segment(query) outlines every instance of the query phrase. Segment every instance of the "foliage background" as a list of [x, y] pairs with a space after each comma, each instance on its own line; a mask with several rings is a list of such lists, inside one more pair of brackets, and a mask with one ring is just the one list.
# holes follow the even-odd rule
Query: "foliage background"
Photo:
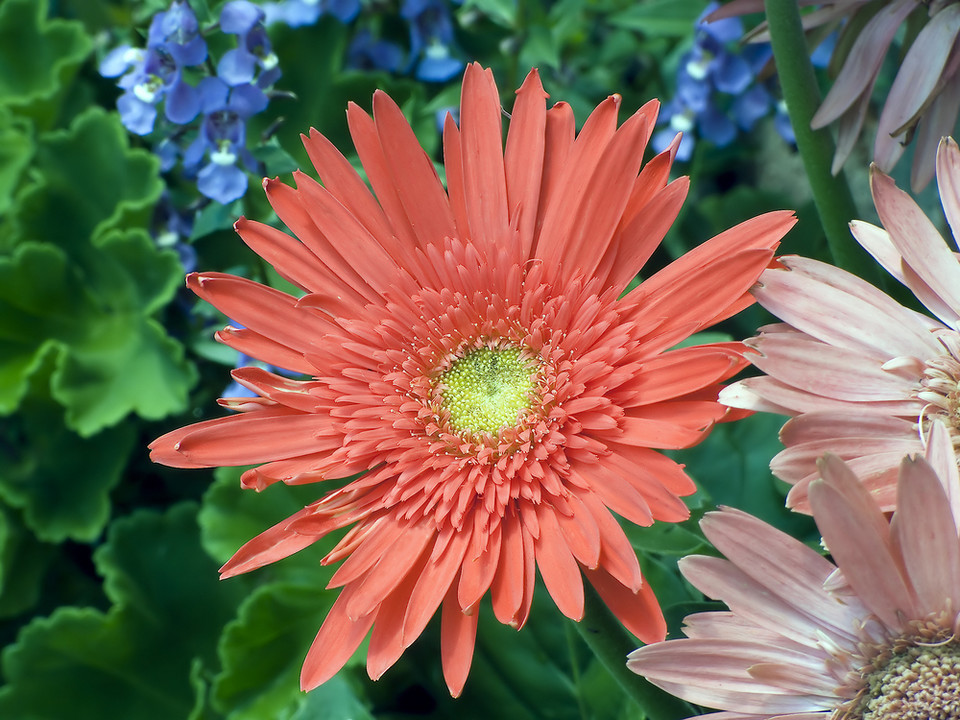
[[[216, 403], [237, 356], [210, 339], [224, 319], [186, 293], [180, 256], [155, 242], [154, 213], [165, 187], [196, 216], [189, 242], [200, 269], [228, 271], [280, 286], [283, 282], [232, 233], [231, 224], [238, 215], [276, 221], [255, 181], [242, 199], [226, 207], [201, 199], [188, 181], [166, 174], [144, 140], [126, 133], [115, 110], [117, 87], [97, 73], [98, 62], [116, 43], [141, 39], [151, 16], [167, 7], [157, 0], [1, 0], [0, 5], [0, 642], [3, 646], [0, 717], [16, 719], [186, 718], [209, 720], [388, 718], [642, 718], [642, 711], [627, 701], [540, 588], [528, 626], [519, 634], [484, 613], [472, 673], [460, 701], [451, 701], [440, 677], [438, 628], [432, 626], [378, 684], [363, 671], [363, 648], [335, 680], [306, 695], [296, 681], [304, 654], [335, 595], [322, 589], [332, 571], [318, 563], [332, 541], [244, 577], [218, 582], [216, 569], [246, 540], [316, 498], [317, 488], [275, 486], [260, 495], [239, 490], [238, 469], [178, 471], [150, 464], [145, 444], [170, 429], [218, 414]], [[539, 66], [548, 93], [571, 103], [580, 122], [612, 91], [622, 94], [624, 117], [652, 97], [669, 98], [679, 57], [690, 46], [694, 22], [705, 0], [467, 0], [448, 6], [455, 23], [457, 57], [493, 67], [506, 106], [529, 67]], [[383, 88], [401, 104], [427, 151], [440, 160], [436, 111], [458, 104], [459, 75], [447, 83], [420, 82], [407, 71], [351, 70], [344, 62], [349, 41], [360, 28], [373, 25], [403, 45], [407, 32], [395, 1], [365, 0], [359, 18], [346, 25], [327, 15], [309, 28], [270, 27], [283, 75], [276, 87], [290, 94], [275, 100], [249, 131], [254, 139], [281, 121], [262, 156], [270, 176], [310, 167], [298, 139], [312, 125], [350, 156], [344, 109], [350, 99], [368, 108], [374, 88]], [[711, 552], [695, 521], [717, 503], [740, 507], [807, 540], [815, 537], [811, 522], [783, 510], [784, 489], [766, 468], [777, 447], [777, 417], [756, 416], [718, 428], [702, 446], [678, 454], [702, 489], [689, 500], [693, 518], [681, 525], [628, 530], [675, 634], [684, 614], [708, 604], [677, 574], [676, 559], [691, 552]], [[825, 247], [798, 157], [766, 121], [726, 149], [699, 142], [691, 161], [675, 169], [692, 176], [692, 195], [649, 271], [741, 220], [770, 209], [796, 208], [801, 220], [781, 250], [825, 258]], [[734, 338], [746, 337], [767, 320], [753, 307], [718, 330]], [[850, 162], [862, 218], [872, 219], [863, 156]], [[220, 2], [190, 0], [203, 26], [215, 22]]]

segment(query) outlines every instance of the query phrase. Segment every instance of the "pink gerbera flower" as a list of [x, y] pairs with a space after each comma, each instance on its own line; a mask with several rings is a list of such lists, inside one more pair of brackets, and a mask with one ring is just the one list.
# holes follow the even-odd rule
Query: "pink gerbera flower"
[[692, 556], [680, 561], [684, 576], [708, 596], [724, 601], [731, 611], [702, 613], [686, 617], [685, 638], [643, 647], [631, 654], [628, 666], [668, 692], [695, 703], [728, 711], [700, 716], [714, 720], [955, 720], [960, 714], [960, 478], [947, 429], [939, 422], [934, 424], [926, 459], [905, 458], [899, 472], [897, 509], [891, 522], [849, 468], [833, 455], [822, 459], [822, 477], [809, 489], [814, 517], [836, 566], [805, 545], [749, 515], [731, 508], [708, 514], [701, 523], [708, 538], [727, 558]]
[[442, 669], [452, 694], [460, 694], [471, 663], [480, 600], [489, 590], [495, 617], [518, 628], [527, 621], [537, 568], [562, 613], [579, 620], [584, 610], [583, 574], [626, 626], [644, 642], [663, 638], [665, 621], [629, 543], [610, 510], [638, 524], [685, 519], [689, 513], [679, 497], [695, 490], [681, 466], [651, 449], [694, 445], [728, 410], [716, 401], [720, 383], [745, 365], [736, 343], [667, 350], [686, 337], [752, 303], [748, 291], [794, 220], [786, 211], [758, 217], [716, 237], [620, 297], [674, 220], [686, 193], [687, 179], [667, 183], [675, 146], [640, 168], [658, 106], [653, 100], [617, 128], [619, 95], [602, 102], [577, 135], [570, 106], [560, 102], [549, 109], [536, 70], [518, 91], [504, 151], [501, 106], [492, 74], [473, 64], [464, 75], [460, 128], [448, 117], [444, 132], [446, 191], [395, 102], [381, 92], [373, 98], [373, 119], [352, 104], [347, 113], [351, 134], [375, 196], [340, 153], [316, 131], [303, 141], [324, 185], [296, 172], [297, 188], [265, 180], [268, 200], [295, 236], [244, 218], [235, 225], [242, 239], [305, 293], [299, 298], [229, 274], [209, 273], [189, 275], [188, 287], [246, 327], [218, 332], [218, 340], [262, 361], [312, 377], [298, 382], [252, 367], [234, 371], [234, 378], [259, 397], [220, 401], [238, 414], [176, 430], [151, 444], [155, 461], [178, 467], [261, 464], [242, 475], [243, 486], [260, 490], [273, 483], [313, 483], [365, 473], [247, 543], [221, 570], [224, 577], [249, 571], [299, 551], [336, 529], [351, 528], [323, 563], [342, 562], [329, 586], [342, 588], [304, 662], [301, 685], [310, 690], [335, 674], [371, 630], [367, 671], [377, 679], [418, 636], [441, 604]]
[[[912, 168], [911, 183], [915, 191], [925, 187], [934, 174], [935, 149], [941, 137], [954, 132], [960, 107], [960, 6], [957, 0], [888, 0], [884, 2], [869, 0], [800, 0], [800, 5], [817, 5], [813, 11], [803, 16], [803, 27], [817, 33], [818, 40], [835, 27], [840, 32], [831, 61], [834, 82], [812, 122], [814, 129], [836, 123], [839, 138], [832, 171], [838, 173], [853, 148], [864, 124], [872, 94], [891, 44], [908, 21], [920, 31], [907, 34], [908, 40], [895, 78], [887, 93], [879, 119], [874, 147], [874, 161], [884, 172], [890, 172], [903, 154], [906, 146], [916, 135], [917, 145]], [[710, 16], [715, 19], [764, 10], [763, 0], [733, 0]], [[769, 39], [762, 28], [758, 28], [757, 40]]]
[[[874, 200], [884, 229], [858, 220], [850, 225], [855, 237], [889, 273], [905, 284], [939, 321], [904, 307], [863, 280], [827, 264], [799, 257], [781, 257], [782, 268], [765, 270], [754, 293], [760, 303], [786, 323], [761, 328], [760, 335], [745, 342], [755, 351], [750, 360], [768, 376], [742, 380], [724, 390], [720, 400], [734, 407], [795, 415], [780, 431], [785, 448], [770, 465], [775, 475], [792, 484], [787, 505], [808, 513], [807, 487], [817, 476], [815, 461], [825, 452], [837, 453], [863, 480], [886, 511], [895, 507], [897, 469], [904, 454], [922, 452], [921, 432], [933, 417], [943, 419], [957, 445], [960, 441], [960, 262], [931, 222], [909, 196], [897, 188], [892, 179], [875, 169], [870, 177]], [[945, 139], [937, 152], [938, 178], [943, 208], [954, 235], [960, 227], [960, 150], [953, 140]]]

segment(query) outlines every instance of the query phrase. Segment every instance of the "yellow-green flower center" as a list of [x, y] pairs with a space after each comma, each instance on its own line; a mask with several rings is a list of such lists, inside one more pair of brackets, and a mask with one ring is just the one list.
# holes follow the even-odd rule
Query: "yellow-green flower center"
[[911, 646], [893, 655], [888, 662], [871, 673], [866, 680], [865, 695], [856, 713], [850, 717], [865, 720], [948, 720], [960, 718], [960, 645], [952, 641], [944, 644]]
[[496, 435], [501, 428], [517, 424], [521, 412], [529, 408], [530, 398], [535, 385], [535, 365], [521, 357], [520, 350], [515, 348], [501, 349], [480, 348], [472, 351], [456, 361], [439, 378], [445, 409], [449, 411], [451, 425], [457, 430]]

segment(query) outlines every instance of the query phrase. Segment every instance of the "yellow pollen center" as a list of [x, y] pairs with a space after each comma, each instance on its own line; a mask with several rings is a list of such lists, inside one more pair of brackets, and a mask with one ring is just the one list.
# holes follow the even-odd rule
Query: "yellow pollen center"
[[857, 713], [852, 716], [864, 720], [898, 719], [903, 720], [955, 720], [960, 717], [960, 645], [952, 641], [945, 644], [912, 646], [894, 654], [886, 664], [873, 671], [866, 679], [865, 693]]
[[535, 366], [522, 358], [519, 349], [495, 349], [481, 348], [472, 351], [456, 361], [439, 378], [444, 401], [443, 406], [450, 414], [450, 423], [458, 431], [482, 432], [496, 435], [503, 427], [517, 424], [521, 412], [529, 408], [530, 397], [535, 385]]

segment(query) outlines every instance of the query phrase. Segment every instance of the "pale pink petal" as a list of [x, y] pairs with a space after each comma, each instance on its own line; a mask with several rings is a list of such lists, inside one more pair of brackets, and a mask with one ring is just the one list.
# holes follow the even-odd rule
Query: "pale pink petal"
[[934, 614], [943, 608], [946, 598], [952, 598], [955, 604], [960, 598], [960, 541], [953, 541], [957, 536], [957, 529], [948, 499], [935, 472], [923, 459], [908, 458], [903, 461], [899, 478], [898, 505], [891, 524], [891, 531], [895, 544], [901, 555], [917, 599], [917, 609], [921, 617]]
[[848, 349], [884, 353], [891, 357], [910, 355], [922, 358], [937, 354], [938, 346], [922, 327], [917, 327], [909, 311], [869, 284], [849, 273], [817, 261], [791, 256], [780, 260], [787, 270], [772, 269], [764, 272], [758, 288], [753, 291], [759, 302], [779, 318], [824, 342]]
[[[708, 597], [722, 601], [736, 614], [769, 632], [775, 632], [795, 643], [810, 648], [817, 647], [816, 633], [827, 628], [813, 611], [808, 611], [807, 604], [822, 605], [825, 601], [820, 598], [825, 594], [820, 584], [803, 588], [799, 596], [780, 596], [764, 584], [750, 577], [744, 570], [724, 559], [704, 556], [689, 556], [681, 559], [679, 566], [685, 578]], [[833, 638], [842, 637], [837, 631], [828, 629]], [[757, 598], [763, 598], [763, 602], [757, 602]]]
[[921, 400], [913, 399], [899, 401], [851, 402], [814, 395], [798, 389], [772, 378], [764, 376], [742, 380], [724, 389], [720, 395], [721, 402], [734, 407], [791, 415], [802, 413], [825, 412], [840, 412], [859, 413], [872, 416], [917, 416], [925, 405]]
[[[871, 176], [871, 186], [879, 215], [894, 244], [904, 259], [905, 263], [956, 313], [960, 313], [960, 263], [945, 244], [936, 228], [911, 198], [897, 187], [891, 177], [879, 172], [873, 172]], [[960, 4], [956, 8], [960, 13]]]
[[851, 231], [861, 246], [869, 252], [886, 271], [910, 289], [920, 302], [945, 323], [956, 328], [960, 315], [948, 306], [943, 300], [925, 281], [903, 264], [904, 258], [891, 240], [889, 233], [881, 228], [866, 222], [857, 220], [851, 223]]
[[875, 75], [856, 103], [841, 115], [837, 123], [837, 139], [836, 148], [831, 166], [832, 175], [838, 175], [846, 161], [855, 147], [871, 104], [870, 102], [877, 75]]
[[791, 712], [808, 712], [827, 709], [836, 704], [835, 698], [808, 696], [792, 692], [755, 678], [749, 674], [748, 668], [758, 662], [777, 662], [790, 665], [807, 663], [814, 659], [800, 653], [746, 640], [735, 641], [683, 640], [644, 646], [629, 656], [628, 667], [668, 692], [691, 702], [716, 708], [770, 715]]
[[747, 513], [733, 509], [708, 513], [700, 523], [708, 540], [728, 559], [755, 581], [762, 584], [772, 595], [794, 602], [824, 628], [828, 627], [835, 635], [853, 638], [850, 632], [853, 617], [841, 605], [820, 590], [825, 580], [835, 569], [834, 565], [800, 542]]
[[792, 419], [783, 426], [780, 433], [781, 441], [789, 447], [805, 443], [826, 441], [840, 437], [848, 438], [875, 438], [893, 442], [902, 438], [915, 434], [916, 423], [906, 419], [884, 416], [866, 416], [856, 413], [829, 412], [831, 413], [808, 413]]
[[929, 101], [938, 83], [960, 29], [960, 6], [951, 4], [936, 13], [918, 34], [902, 62], [889, 92], [878, 123], [877, 135], [874, 151], [875, 162], [885, 171], [889, 171], [904, 150], [899, 141], [905, 127], [919, 114]]
[[960, 62], [960, 45], [955, 45], [941, 80], [941, 89], [929, 106], [924, 110], [915, 139], [916, 145], [913, 165], [911, 169], [911, 189], [915, 192], [921, 192], [935, 175], [937, 148], [943, 138], [954, 131], [960, 111], [960, 84], [957, 73]]
[[884, 371], [881, 366], [888, 358], [879, 353], [839, 347], [817, 341], [808, 336], [773, 333], [747, 341], [746, 345], [758, 354], [750, 356], [751, 362], [761, 370], [781, 381], [807, 392], [842, 400], [861, 402], [908, 399], [917, 384]]
[[932, 423], [928, 438], [925, 456], [927, 461], [933, 468], [944, 487], [958, 531], [960, 531], [960, 469], [958, 465], [949, 430], [942, 422], [937, 421]]
[[823, 103], [815, 114], [811, 123], [813, 128], [822, 128], [839, 117], [871, 87], [895, 34], [904, 20], [914, 8], [913, 3], [905, 2], [886, 3], [866, 24], [860, 31], [843, 65]]
[[[941, 201], [943, 209], [953, 234], [955, 243], [960, 234], [960, 148], [952, 138], [944, 138], [938, 148], [936, 166], [938, 184]], [[956, 86], [958, 95], [960, 95], [960, 82]]]
[[869, 462], [875, 465], [877, 469], [886, 469], [888, 462], [895, 466], [906, 454], [921, 450], [921, 444], [916, 435], [908, 434], [898, 438], [881, 437], [852, 437], [840, 436], [822, 440], [791, 444], [784, 450], [774, 457], [770, 464], [771, 471], [779, 478], [792, 484], [797, 484], [808, 477], [817, 460], [828, 452], [842, 459], [859, 465], [858, 470], [861, 474], [868, 474], [871, 468], [863, 466], [861, 458], [872, 458]]
[[835, 457], [826, 456], [821, 468], [823, 479], [810, 485], [810, 503], [823, 538], [836, 562], [866, 605], [891, 629], [900, 628], [904, 617], [915, 617], [915, 604], [901, 566], [891, 551], [887, 521], [870, 495], [852, 472]]

